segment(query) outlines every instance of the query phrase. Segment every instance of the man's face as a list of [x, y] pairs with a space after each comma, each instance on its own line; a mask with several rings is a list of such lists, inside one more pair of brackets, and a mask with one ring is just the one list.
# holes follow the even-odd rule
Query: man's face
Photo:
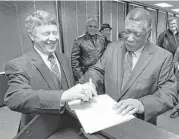
[[95, 21], [91, 21], [87, 23], [89, 24], [86, 25], [86, 31], [89, 33], [87, 34], [93, 35], [97, 34], [98, 28], [97, 22]]
[[175, 20], [171, 21], [169, 23], [169, 28], [172, 32], [173, 31], [177, 30], [177, 21]]
[[48, 55], [49, 54], [54, 52], [55, 51], [58, 44], [59, 38], [58, 30], [56, 25], [41, 25], [43, 26], [36, 27], [34, 30], [34, 35], [31, 37], [34, 42], [34, 45], [43, 53]]
[[130, 51], [134, 52], [138, 50], [144, 46], [149, 36], [150, 30], [145, 29], [146, 22], [142, 21], [133, 21], [129, 20], [131, 21], [126, 21], [124, 35], [124, 40], [126, 47], [127, 50]]
[[110, 36], [110, 33], [111, 29], [109, 28], [103, 28], [105, 29], [101, 30], [101, 33], [107, 38], [111, 37]]

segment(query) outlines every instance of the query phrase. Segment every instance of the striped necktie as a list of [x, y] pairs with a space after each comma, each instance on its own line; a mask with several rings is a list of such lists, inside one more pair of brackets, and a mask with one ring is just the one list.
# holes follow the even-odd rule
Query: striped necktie
[[57, 63], [53, 54], [49, 55], [48, 59], [50, 62], [51, 69], [57, 76], [60, 81], [61, 81], [61, 71], [58, 67]]
[[124, 65], [123, 78], [122, 87], [122, 91], [124, 87], [128, 81], [131, 75], [132, 71], [132, 65], [133, 67], [132, 60], [132, 52], [127, 52], [127, 54], [125, 58]]

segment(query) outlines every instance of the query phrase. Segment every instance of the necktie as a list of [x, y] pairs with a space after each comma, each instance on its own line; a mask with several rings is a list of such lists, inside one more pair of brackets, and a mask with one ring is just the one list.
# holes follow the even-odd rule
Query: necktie
[[124, 87], [128, 81], [131, 75], [132, 71], [132, 52], [127, 52], [127, 56], [125, 57], [124, 66], [123, 78], [122, 87], [122, 91]]
[[61, 73], [60, 68], [59, 70], [56, 60], [55, 62], [55, 58], [54, 55], [49, 55], [48, 59], [50, 62], [51, 70], [55, 73], [59, 80], [61, 80]]

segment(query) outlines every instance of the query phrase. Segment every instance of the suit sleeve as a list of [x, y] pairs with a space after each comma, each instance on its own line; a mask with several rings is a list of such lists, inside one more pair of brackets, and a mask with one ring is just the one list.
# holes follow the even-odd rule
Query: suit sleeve
[[19, 64], [10, 62], [6, 64], [5, 68], [5, 72], [8, 79], [8, 89], [5, 95], [4, 100], [6, 105], [12, 110], [24, 113], [46, 113], [44, 114], [51, 113], [49, 114], [56, 113], [63, 113], [65, 108], [60, 105], [61, 96], [63, 92], [63, 90], [45, 90], [41, 89], [37, 90], [32, 89], [30, 82], [30, 78], [28, 76], [27, 72], [18, 66], [17, 65]]
[[173, 67], [172, 62], [173, 58], [172, 54], [166, 58], [163, 64], [163, 65], [159, 74], [158, 82], [158, 86], [156, 92], [152, 95], [148, 95], [141, 98], [138, 100], [141, 100], [144, 106], [145, 111], [144, 114], [144, 120], [149, 121], [151, 118], [159, 115], [174, 107], [177, 103], [177, 97], [178, 95], [176, 89], [176, 79], [173, 71]]
[[104, 83], [104, 75], [106, 66], [107, 58], [108, 60], [109, 47], [107, 47], [107, 48], [104, 52], [102, 56], [100, 58], [95, 65], [91, 66], [85, 74], [83, 79], [80, 81], [81, 83], [88, 82], [90, 78], [91, 78], [96, 87], [99, 88], [97, 87]]
[[76, 79], [78, 80], [83, 76], [82, 69], [80, 65], [80, 59], [81, 53], [79, 43], [77, 39], [75, 39], [74, 42], [71, 54], [71, 63], [73, 72]]

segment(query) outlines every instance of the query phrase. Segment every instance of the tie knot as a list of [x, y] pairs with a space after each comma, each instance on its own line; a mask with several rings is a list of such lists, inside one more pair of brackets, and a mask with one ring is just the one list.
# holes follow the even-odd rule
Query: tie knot
[[54, 55], [52, 54], [51, 53], [48, 57], [49, 62], [50, 61], [55, 59]]
[[127, 54], [130, 56], [132, 56], [133, 52], [131, 51], [127, 51]]

